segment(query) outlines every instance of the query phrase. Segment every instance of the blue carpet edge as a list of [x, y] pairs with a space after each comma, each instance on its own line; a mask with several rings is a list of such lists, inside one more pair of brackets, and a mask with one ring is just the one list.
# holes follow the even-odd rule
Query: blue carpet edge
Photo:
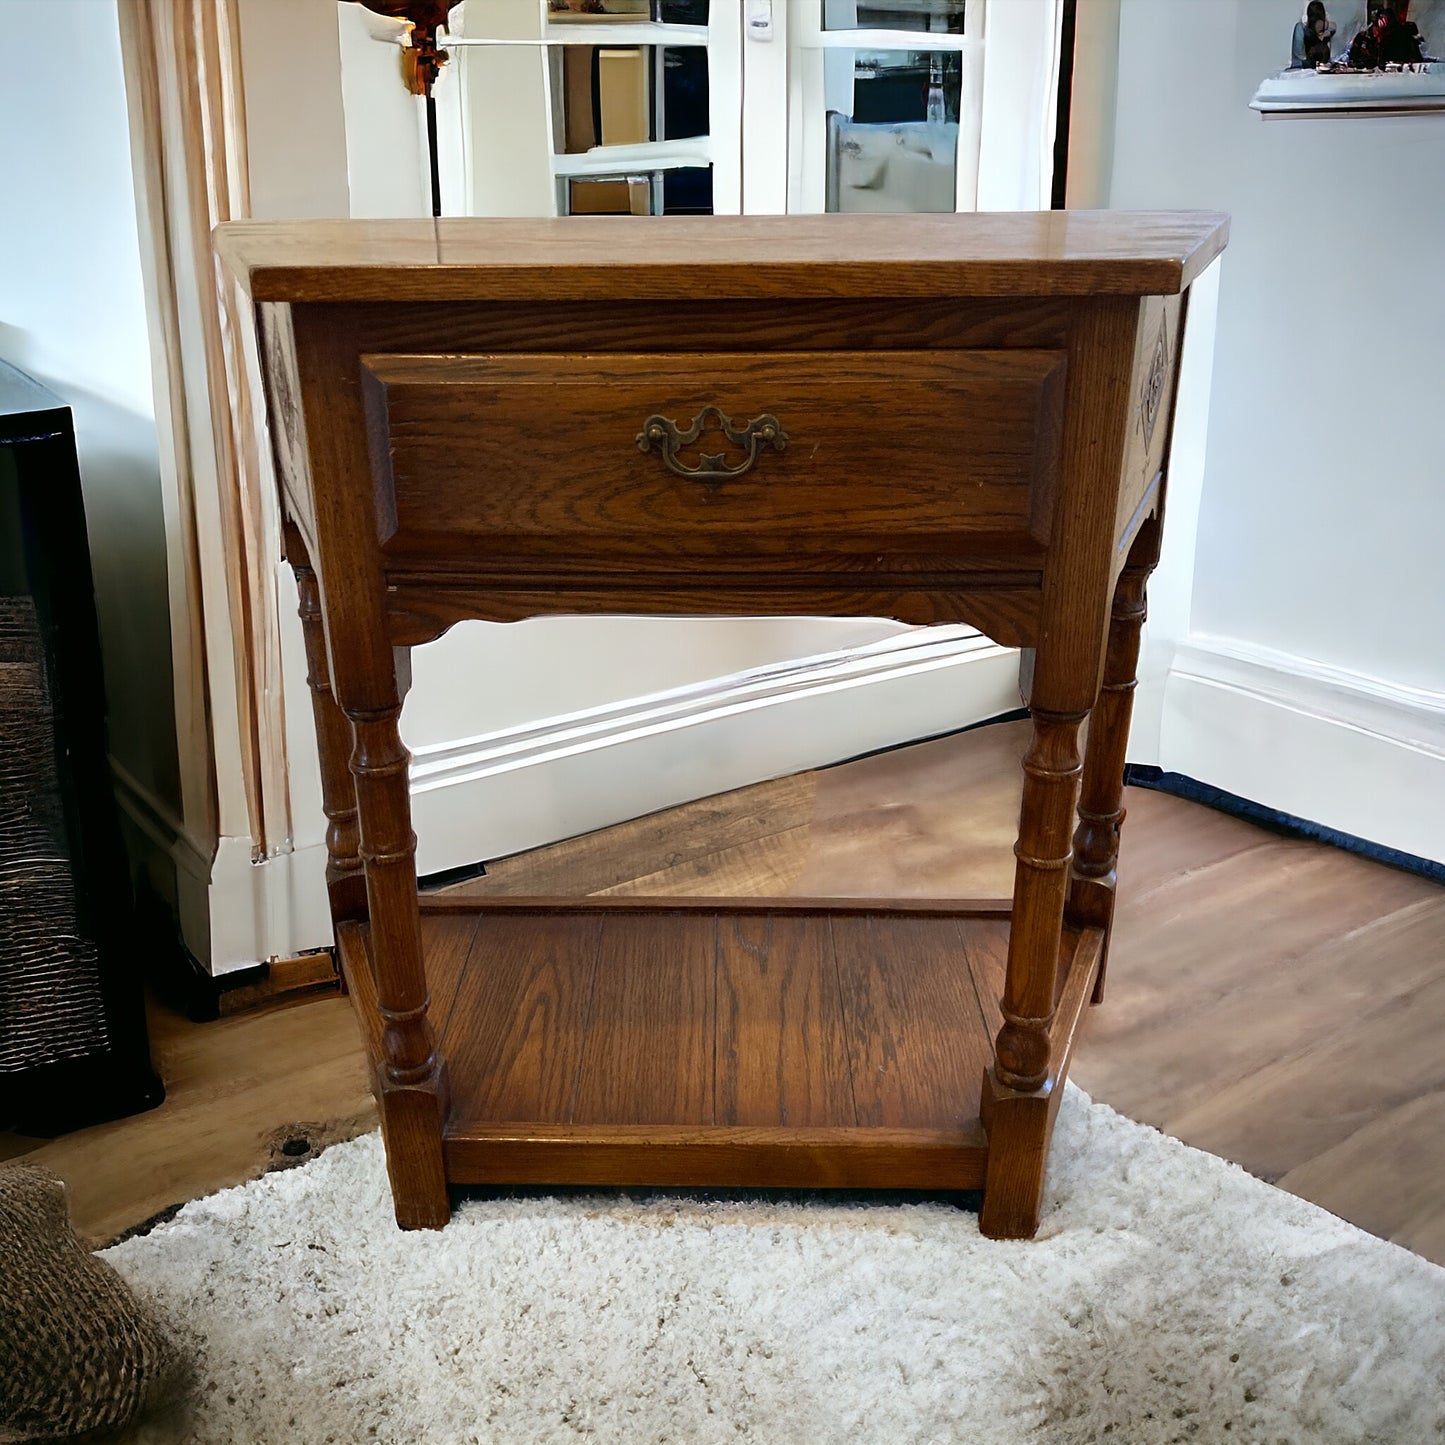
[[1394, 868], [1445, 884], [1445, 864], [1376, 843], [1309, 820], [1274, 809], [1176, 772], [1167, 772], [1155, 766], [1128, 763], [1125, 772], [1125, 784], [1174, 795], [1237, 817], [1282, 836], [1325, 843]]

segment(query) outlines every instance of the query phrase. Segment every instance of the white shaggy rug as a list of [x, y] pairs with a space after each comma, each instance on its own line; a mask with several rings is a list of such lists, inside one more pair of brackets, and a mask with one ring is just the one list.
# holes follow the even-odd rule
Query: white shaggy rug
[[128, 1437], [141, 1442], [628, 1442], [931, 1442], [1153, 1445], [1157, 1442], [1397, 1442], [1408, 1445], [1445, 1441], [1445, 1271], [1071, 1091], [1061, 1109], [1044, 1221], [1033, 1243], [982, 1240], [975, 1215], [944, 1205], [605, 1198], [471, 1200], [442, 1233], [403, 1233], [394, 1228], [378, 1136], [332, 1147], [311, 1164], [188, 1205], [174, 1220], [105, 1254], [189, 1338], [196, 1363], [189, 1399]]

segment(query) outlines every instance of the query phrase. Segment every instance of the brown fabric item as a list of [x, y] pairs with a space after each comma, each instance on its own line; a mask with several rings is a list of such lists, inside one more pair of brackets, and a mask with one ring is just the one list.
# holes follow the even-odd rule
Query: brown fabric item
[[111, 1265], [93, 1256], [71, 1228], [64, 1182], [47, 1170], [23, 1163], [0, 1168], [0, 1443], [62, 1439], [99, 1428], [122, 1426], [159, 1398], [175, 1372], [176, 1354], [155, 1318]]

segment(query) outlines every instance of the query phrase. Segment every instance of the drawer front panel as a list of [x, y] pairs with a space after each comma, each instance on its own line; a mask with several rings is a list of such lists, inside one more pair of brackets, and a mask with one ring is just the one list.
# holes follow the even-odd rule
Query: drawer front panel
[[1063, 353], [1052, 351], [941, 351], [836, 353], [595, 355], [367, 356], [363, 360], [372, 457], [387, 552], [456, 555], [715, 555], [900, 551], [952, 552], [969, 536], [1035, 546], [1047, 537], [1062, 410]]

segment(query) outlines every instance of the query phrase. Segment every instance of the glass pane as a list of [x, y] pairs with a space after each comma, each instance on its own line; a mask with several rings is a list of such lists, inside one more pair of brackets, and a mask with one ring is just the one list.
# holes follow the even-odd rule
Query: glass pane
[[652, 57], [650, 47], [600, 47], [567, 45], [560, 53], [563, 81], [560, 96], [554, 88], [554, 105], [561, 104], [563, 149], [567, 153], [581, 153], [600, 145], [636, 144], [652, 140]]
[[660, 118], [657, 133], [664, 139], [680, 139], [707, 135], [710, 121], [708, 52], [704, 47], [669, 47], [662, 51], [661, 99], [659, 104]]
[[554, 86], [554, 104], [561, 104], [560, 134], [565, 154], [585, 152], [598, 145], [628, 145], [663, 139], [681, 139], [707, 135], [709, 123], [708, 53], [704, 47], [633, 47], [568, 45], [560, 50], [561, 86]]
[[713, 211], [713, 174], [710, 167], [684, 167], [662, 173], [662, 190], [663, 194], [662, 213], [668, 215], [711, 215]]
[[[644, 146], [649, 142], [683, 141], [707, 135], [709, 122], [708, 52], [702, 47], [601, 47], [568, 45], [560, 56], [562, 85], [554, 85], [554, 102], [561, 106], [560, 134], [567, 154], [588, 153], [606, 165], [606, 146]], [[662, 214], [713, 214], [711, 167], [679, 164], [676, 155], [666, 167], [648, 168], [650, 156], [633, 151], [619, 169], [571, 179], [558, 189], [559, 211], [563, 214], [657, 215]]]
[[562, 198], [565, 203], [561, 213], [575, 215], [651, 215], [651, 189], [648, 176], [626, 178], [574, 178], [569, 180]]
[[964, 33], [966, 0], [878, 0], [878, 4], [866, 0], [819, 0], [823, 8], [823, 30], [880, 29], [960, 35]]
[[680, 167], [674, 169], [621, 176], [573, 178], [566, 182], [559, 196], [559, 213], [575, 215], [709, 215], [713, 213], [712, 172], [710, 167]]
[[828, 110], [826, 209], [831, 212], [950, 212], [956, 209], [956, 165], [962, 66], [959, 52], [871, 52], [838, 50], [825, 55], [825, 81]]
[[691, 24], [705, 26], [709, 23], [709, 0], [657, 0], [657, 18], [661, 23], [680, 24]]
[[548, 20], [555, 23], [574, 22], [585, 24], [590, 21], [645, 21], [651, 19], [650, 0], [548, 0]]

